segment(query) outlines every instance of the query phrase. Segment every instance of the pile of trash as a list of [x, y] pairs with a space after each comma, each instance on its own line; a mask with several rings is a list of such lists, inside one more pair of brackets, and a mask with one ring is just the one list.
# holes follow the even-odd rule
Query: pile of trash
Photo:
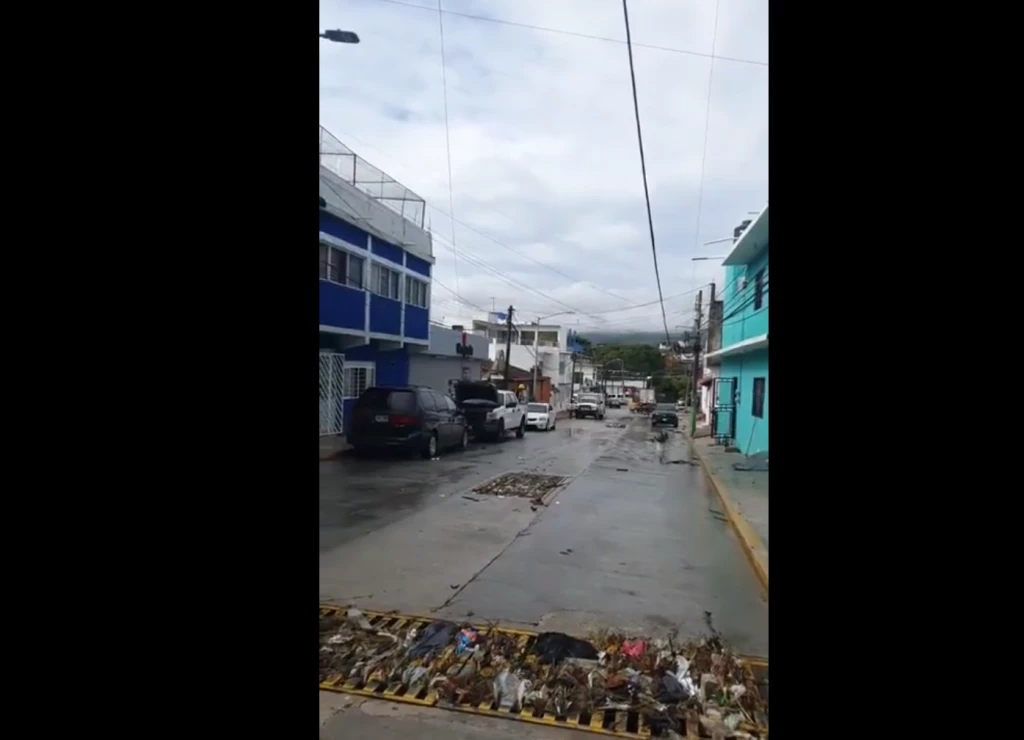
[[536, 503], [541, 503], [545, 495], [565, 482], [565, 477], [559, 476], [518, 472], [509, 472], [477, 486], [472, 489], [474, 493], [502, 496], [512, 496], [532, 499]]
[[594, 632], [587, 641], [559, 633], [544, 633], [528, 640], [490, 625], [482, 628], [445, 621], [421, 622], [394, 633], [375, 629], [358, 609], [320, 618], [320, 682], [332, 680], [357, 688], [372, 687], [445, 705], [478, 706], [489, 703], [493, 710], [562, 718], [577, 716], [584, 722], [600, 712], [609, 712], [609, 730], [625, 731], [628, 715], [637, 716], [656, 738], [673, 731], [687, 737], [766, 739], [768, 732], [767, 679], [757, 680], [744, 662], [729, 651], [713, 628], [710, 638], [679, 641], [674, 634], [665, 639], [632, 638], [613, 631]]

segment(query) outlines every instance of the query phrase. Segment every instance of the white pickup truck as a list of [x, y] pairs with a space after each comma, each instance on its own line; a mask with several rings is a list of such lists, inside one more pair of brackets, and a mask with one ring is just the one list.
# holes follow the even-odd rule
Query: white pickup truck
[[605, 403], [603, 394], [593, 393], [584, 393], [579, 395], [577, 404], [573, 412], [574, 418], [581, 418], [587, 416], [592, 416], [599, 420], [603, 420], [605, 416]]
[[480, 381], [460, 381], [455, 384], [456, 402], [475, 438], [490, 437], [498, 441], [503, 440], [508, 433], [514, 430], [518, 439], [524, 437], [526, 425], [526, 413], [524, 404], [520, 404], [515, 394], [509, 391], [498, 390], [491, 383]]

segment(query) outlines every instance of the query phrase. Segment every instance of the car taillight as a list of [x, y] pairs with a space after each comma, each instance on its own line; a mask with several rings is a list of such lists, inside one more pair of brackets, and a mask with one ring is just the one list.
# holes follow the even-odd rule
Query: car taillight
[[392, 426], [404, 426], [416, 424], [418, 421], [417, 417], [409, 415], [390, 415], [390, 422]]

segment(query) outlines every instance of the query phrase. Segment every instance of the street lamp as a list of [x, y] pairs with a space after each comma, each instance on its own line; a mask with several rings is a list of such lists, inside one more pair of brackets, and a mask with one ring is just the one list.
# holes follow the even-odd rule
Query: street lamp
[[360, 41], [359, 36], [354, 32], [334, 29], [325, 31], [319, 34], [320, 37], [336, 43], [358, 44]]
[[697, 257], [691, 258], [691, 261], [705, 261], [720, 260], [725, 259], [725, 257], [717, 256], [711, 257]]
[[538, 326], [534, 331], [534, 343], [533, 354], [534, 358], [533, 377], [531, 392], [533, 396], [533, 400], [537, 400], [536, 388], [539, 362], [538, 351], [539, 326], [541, 321], [545, 319], [563, 315], [575, 315], [576, 311], [565, 311], [541, 317], [538, 317], [534, 323]]

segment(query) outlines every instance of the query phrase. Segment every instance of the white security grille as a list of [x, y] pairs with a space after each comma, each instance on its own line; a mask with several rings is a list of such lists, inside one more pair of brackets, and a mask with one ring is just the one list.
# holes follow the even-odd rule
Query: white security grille
[[366, 389], [375, 385], [375, 362], [351, 362], [346, 365], [344, 371], [344, 398], [349, 399], [357, 399]]
[[331, 352], [320, 352], [319, 361], [319, 386], [320, 390], [319, 413], [319, 435], [342, 434], [344, 429], [343, 422], [344, 374], [344, 355]]

